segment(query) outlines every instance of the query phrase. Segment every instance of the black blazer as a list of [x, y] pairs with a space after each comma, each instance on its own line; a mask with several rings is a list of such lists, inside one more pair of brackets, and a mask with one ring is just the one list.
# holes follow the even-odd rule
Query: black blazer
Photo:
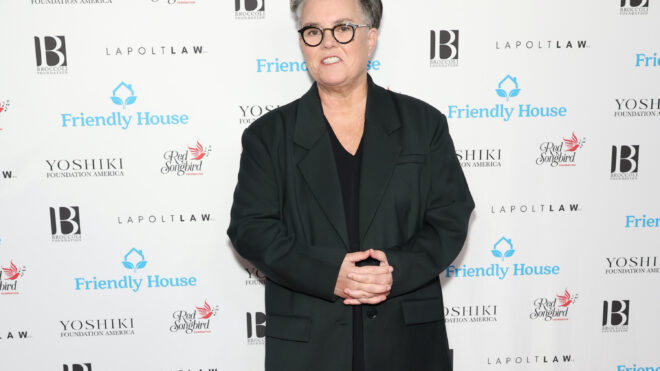
[[[303, 97], [263, 116], [248, 127], [242, 135], [243, 149], [228, 234], [237, 252], [266, 275], [266, 371], [338, 371], [351, 369], [352, 310], [333, 294], [340, 265], [349, 248], [340, 186], [317, 88], [316, 82]], [[376, 305], [365, 305], [363, 312], [366, 369], [400, 371], [451, 370], [444, 318], [444, 307], [438, 275], [458, 256], [466, 237], [469, 219], [474, 204], [456, 155], [444, 115], [431, 106], [419, 100], [380, 88], [368, 76], [368, 88], [359, 205], [360, 248], [384, 250], [394, 270], [391, 292], [386, 301]]]

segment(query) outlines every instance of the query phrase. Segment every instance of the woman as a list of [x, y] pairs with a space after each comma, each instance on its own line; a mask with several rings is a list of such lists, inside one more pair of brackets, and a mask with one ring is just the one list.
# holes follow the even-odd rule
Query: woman
[[381, 0], [291, 0], [291, 7], [299, 24], [300, 46], [315, 83], [303, 97], [262, 117], [246, 129], [242, 137], [243, 149], [228, 234], [237, 252], [266, 275], [266, 371], [411, 370], [451, 370], [443, 313], [443, 300], [438, 276], [460, 252], [465, 239], [469, 217], [474, 205], [457, 159], [444, 115], [424, 102], [388, 91], [374, 84], [367, 74], [367, 62], [376, 45], [382, 9]]

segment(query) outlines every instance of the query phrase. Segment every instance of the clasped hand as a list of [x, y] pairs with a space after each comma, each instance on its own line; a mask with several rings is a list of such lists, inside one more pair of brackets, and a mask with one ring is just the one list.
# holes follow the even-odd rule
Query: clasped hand
[[[393, 267], [389, 265], [384, 251], [370, 249], [370, 250], [351, 253], [346, 254], [340, 268], [334, 293], [338, 296], [344, 299], [344, 304], [349, 305], [372, 304], [377, 304], [385, 300], [390, 293], [393, 280]], [[380, 266], [365, 266], [359, 267], [355, 264], [370, 257], [380, 262]]]

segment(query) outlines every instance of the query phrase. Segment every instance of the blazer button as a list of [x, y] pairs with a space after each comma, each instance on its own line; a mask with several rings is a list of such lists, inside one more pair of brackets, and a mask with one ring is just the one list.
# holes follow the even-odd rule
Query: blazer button
[[369, 308], [367, 311], [367, 317], [371, 319], [375, 319], [377, 316], [377, 309], [375, 308]]

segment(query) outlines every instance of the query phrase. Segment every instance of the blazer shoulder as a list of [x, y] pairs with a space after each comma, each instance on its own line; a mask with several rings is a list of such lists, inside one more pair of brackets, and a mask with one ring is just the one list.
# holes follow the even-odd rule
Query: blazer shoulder
[[400, 109], [408, 114], [411, 114], [417, 116], [425, 121], [446, 121], [446, 117], [442, 112], [432, 105], [420, 99], [401, 93], [387, 91]]

